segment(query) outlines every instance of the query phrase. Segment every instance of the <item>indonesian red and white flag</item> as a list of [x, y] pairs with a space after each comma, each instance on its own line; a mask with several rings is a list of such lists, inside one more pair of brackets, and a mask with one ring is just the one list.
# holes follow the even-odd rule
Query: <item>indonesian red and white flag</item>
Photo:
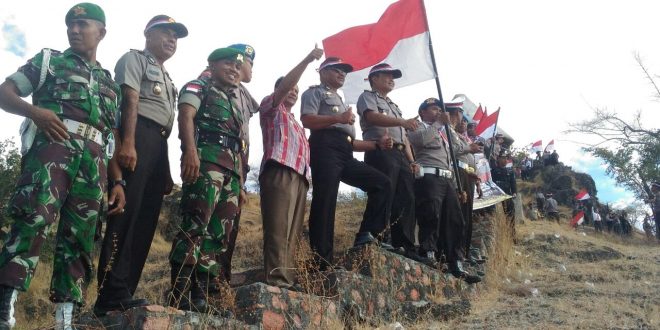
[[482, 109], [481, 105], [480, 103], [472, 119], [477, 125], [482, 118], [483, 118], [485, 113], [484, 112]]
[[545, 148], [545, 153], [552, 153], [555, 149], [554, 143], [554, 139], [552, 140], [551, 140]]
[[535, 153], [535, 152], [543, 150], [542, 149], [542, 140], [537, 140], [539, 141], [534, 142], [531, 147], [531, 151]]
[[497, 124], [499, 113], [499, 109], [492, 114], [485, 117], [483, 117], [475, 129], [475, 134], [485, 139], [488, 139], [494, 136]]
[[583, 211], [579, 211], [573, 218], [570, 224], [571, 224], [571, 226], [575, 227], [578, 225], [583, 223], [584, 221], [584, 213]]
[[590, 196], [586, 189], [587, 188], [584, 188], [580, 190], [580, 191], [575, 197], [576, 200], [585, 200], [590, 199]]
[[402, 77], [395, 81], [397, 88], [410, 85], [435, 78], [430, 52], [430, 36], [426, 18], [423, 0], [400, 0], [390, 5], [376, 23], [349, 28], [323, 40], [324, 53], [326, 57], [340, 57], [344, 62], [352, 65], [355, 70], [347, 75], [342, 89], [347, 103], [355, 104], [360, 94], [365, 90], [370, 90], [369, 82], [365, 80], [372, 66], [382, 63], [388, 63], [394, 68], [402, 71]]

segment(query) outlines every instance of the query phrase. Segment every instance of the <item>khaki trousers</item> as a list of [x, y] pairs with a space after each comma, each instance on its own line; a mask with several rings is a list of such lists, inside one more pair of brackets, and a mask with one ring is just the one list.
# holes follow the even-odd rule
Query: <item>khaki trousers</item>
[[295, 254], [300, 239], [304, 217], [306, 202], [306, 197], [309, 185], [305, 177], [299, 174], [291, 168], [269, 160], [260, 176], [261, 213], [263, 221], [264, 243], [264, 266], [266, 282], [270, 285], [282, 287], [289, 287], [295, 284]]

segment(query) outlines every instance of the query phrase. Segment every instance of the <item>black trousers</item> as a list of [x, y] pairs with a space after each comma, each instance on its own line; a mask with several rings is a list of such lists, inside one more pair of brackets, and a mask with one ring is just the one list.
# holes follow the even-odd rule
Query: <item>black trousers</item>
[[450, 179], [426, 173], [422, 178], [416, 179], [414, 187], [415, 191], [416, 213], [419, 226], [419, 239], [422, 252], [434, 251], [444, 253], [448, 262], [463, 261], [465, 253], [465, 225], [461, 210], [460, 203], [454, 187]]
[[415, 245], [415, 226], [416, 228], [414, 193], [414, 177], [404, 151], [393, 149], [388, 150], [382, 150], [369, 151], [365, 153], [365, 163], [377, 169], [387, 176], [390, 180], [390, 194], [388, 197], [388, 205], [391, 205], [389, 222], [391, 235], [391, 242], [394, 247], [403, 247], [407, 249], [412, 249]]
[[467, 199], [466, 203], [461, 203], [461, 211], [465, 224], [465, 251], [468, 256], [469, 254], [471, 244], [473, 228], [473, 222], [472, 218], [473, 214], [474, 192], [476, 183], [474, 179], [468, 175], [467, 171], [459, 167], [459, 174], [461, 179], [462, 189], [467, 195]]
[[310, 162], [313, 188], [309, 222], [309, 232], [311, 249], [316, 253], [318, 265], [322, 271], [332, 264], [333, 258], [333, 249], [335, 210], [340, 181], [367, 192], [368, 200], [360, 227], [359, 232], [370, 232], [377, 237], [383, 234], [390, 214], [387, 202], [391, 185], [386, 175], [362, 162], [353, 158], [352, 144], [347, 140], [347, 135], [337, 130], [327, 129], [312, 132], [309, 139], [310, 147]]
[[127, 183], [125, 191], [126, 201], [125, 212], [108, 218], [100, 256], [97, 276], [99, 288], [98, 301], [111, 301], [124, 299], [132, 297], [137, 287], [152, 241], [156, 229], [167, 181], [166, 177], [170, 176], [167, 141], [161, 134], [161, 127], [151, 120], [138, 116], [135, 133], [135, 145], [138, 158], [134, 172], [123, 169], [123, 177]]

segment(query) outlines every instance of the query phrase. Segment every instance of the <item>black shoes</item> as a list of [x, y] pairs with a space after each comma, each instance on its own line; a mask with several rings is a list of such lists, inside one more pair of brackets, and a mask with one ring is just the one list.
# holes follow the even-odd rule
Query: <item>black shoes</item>
[[450, 263], [449, 270], [454, 277], [459, 278], [465, 281], [466, 283], [471, 284], [477, 283], [481, 282], [481, 277], [477, 276], [478, 275], [473, 275], [464, 270], [460, 261], [457, 261]]
[[148, 300], [139, 298], [138, 299], [132, 298], [126, 298], [126, 299], [111, 301], [103, 301], [97, 300], [94, 306], [93, 311], [96, 316], [105, 316], [108, 312], [113, 311], [125, 311], [132, 308], [146, 306], [150, 304]]
[[388, 251], [392, 251], [396, 249], [393, 246], [385, 242], [381, 242], [377, 239], [369, 232], [361, 232], [356, 234], [356, 237], [354, 243], [353, 248], [359, 248], [367, 245], [374, 244], [379, 246], [383, 249]]

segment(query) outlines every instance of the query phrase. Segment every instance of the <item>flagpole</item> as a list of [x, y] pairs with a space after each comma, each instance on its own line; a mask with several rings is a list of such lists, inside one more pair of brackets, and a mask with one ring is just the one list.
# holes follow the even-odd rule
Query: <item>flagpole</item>
[[[446, 112], [439, 79], [434, 53], [430, 32], [430, 28], [428, 24], [428, 20], [425, 7], [424, 0], [418, 0], [421, 2], [426, 26], [429, 32], [429, 49], [433, 68], [435, 76], [435, 81], [438, 95], [438, 99], [441, 104], [441, 108], [443, 112]], [[453, 147], [452, 138], [451, 132], [447, 123], [445, 123], [444, 126], [447, 136], [448, 145], [449, 149], [449, 153], [452, 164], [451, 164], [454, 174], [457, 185], [459, 195], [463, 194], [462, 193], [462, 187], [458, 169], [458, 165], [456, 159]]]
[[[497, 130], [497, 127], [499, 119], [499, 113], [498, 114], [497, 121], [496, 121], [492, 137], [491, 138], [491, 148], [489, 148], [487, 157], [485, 158], [489, 161], [490, 161], [490, 157], [494, 148], [494, 144], [496, 143], [495, 138]], [[498, 110], [495, 112], [499, 112], [499, 107]], [[496, 155], [497, 158], [500, 155]]]

